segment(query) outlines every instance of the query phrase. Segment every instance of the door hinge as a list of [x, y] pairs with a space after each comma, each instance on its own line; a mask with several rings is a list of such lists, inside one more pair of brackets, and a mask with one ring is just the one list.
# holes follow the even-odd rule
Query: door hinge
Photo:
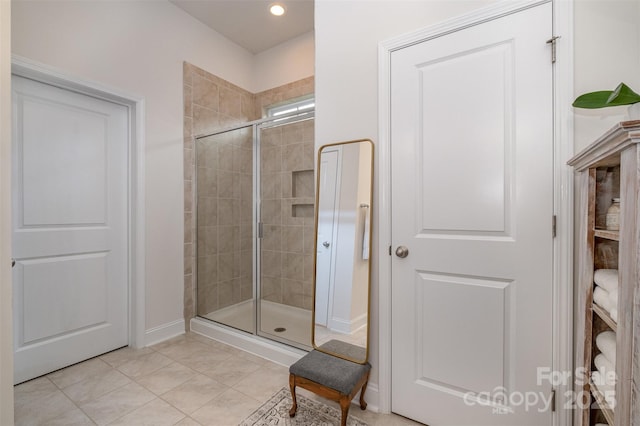
[[552, 389], [551, 396], [551, 411], [554, 412], [556, 411], [556, 390], [554, 389]]
[[553, 36], [552, 38], [546, 41], [547, 44], [551, 44], [551, 62], [554, 63], [556, 62], [556, 49], [557, 39], [561, 38], [559, 37], [561, 36]]
[[557, 234], [557, 217], [558, 216], [554, 215], [552, 217], [552, 237], [555, 238]]
[[259, 239], [263, 238], [263, 224], [264, 223], [260, 222], [258, 224], [258, 237]]

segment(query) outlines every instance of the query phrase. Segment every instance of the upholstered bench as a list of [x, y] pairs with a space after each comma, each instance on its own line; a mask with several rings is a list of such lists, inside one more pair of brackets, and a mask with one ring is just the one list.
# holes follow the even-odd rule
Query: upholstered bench
[[340, 403], [342, 415], [341, 420], [341, 426], [346, 426], [347, 419], [351, 401], [360, 389], [360, 407], [363, 411], [367, 406], [364, 397], [371, 367], [370, 363], [361, 364], [355, 363], [314, 349], [291, 366], [289, 381], [293, 404], [289, 413], [291, 417], [295, 416], [297, 409], [296, 394], [295, 392], [297, 385], [318, 395]]

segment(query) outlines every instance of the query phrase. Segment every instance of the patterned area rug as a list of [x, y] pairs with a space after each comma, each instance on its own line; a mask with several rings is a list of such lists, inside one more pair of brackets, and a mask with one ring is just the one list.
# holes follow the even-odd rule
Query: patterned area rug
[[[296, 416], [292, 418], [289, 415], [289, 411], [292, 405], [292, 401], [289, 389], [283, 388], [240, 424], [240, 426], [335, 426], [340, 425], [340, 421], [341, 413], [339, 409], [328, 406], [321, 402], [309, 399], [297, 394], [297, 400], [298, 406]], [[366, 426], [368, 424], [350, 414], [347, 420], [347, 426]]]

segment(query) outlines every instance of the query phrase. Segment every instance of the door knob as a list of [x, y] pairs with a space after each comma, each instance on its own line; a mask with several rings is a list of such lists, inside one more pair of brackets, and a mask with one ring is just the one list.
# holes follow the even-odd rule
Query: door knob
[[326, 248], [328, 248], [330, 245], [331, 244], [327, 241], [323, 242], [322, 245]]
[[404, 246], [398, 246], [395, 252], [396, 256], [400, 257], [401, 258], [405, 258], [408, 256], [409, 252], [408, 248]]

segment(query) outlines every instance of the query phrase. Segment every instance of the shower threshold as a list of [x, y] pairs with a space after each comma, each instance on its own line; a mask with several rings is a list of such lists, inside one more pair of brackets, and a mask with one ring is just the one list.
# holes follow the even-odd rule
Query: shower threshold
[[196, 317], [190, 320], [191, 331], [204, 336], [224, 343], [283, 366], [288, 367], [308, 353], [306, 351], [259, 336], [247, 333], [237, 329], [212, 322], [204, 318]]

